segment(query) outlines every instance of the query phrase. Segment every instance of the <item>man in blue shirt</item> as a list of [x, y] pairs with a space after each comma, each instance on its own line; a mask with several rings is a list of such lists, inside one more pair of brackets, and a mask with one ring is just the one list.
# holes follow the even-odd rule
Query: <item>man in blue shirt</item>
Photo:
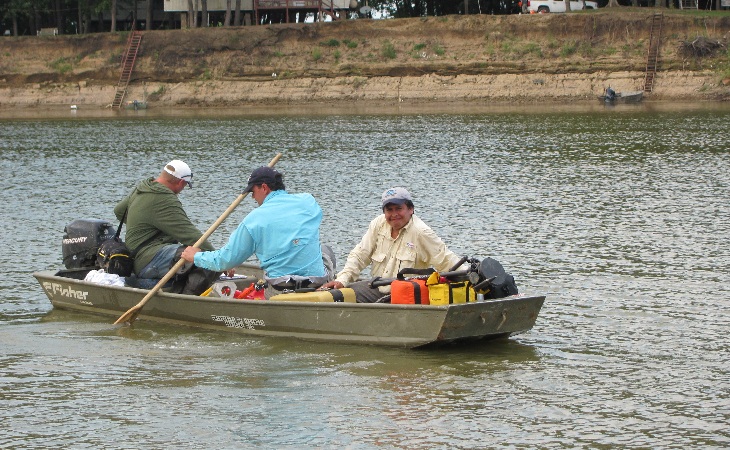
[[315, 288], [331, 280], [334, 275], [334, 255], [326, 251], [324, 259], [320, 239], [319, 228], [322, 217], [322, 210], [312, 195], [307, 193], [289, 194], [285, 189], [282, 174], [271, 167], [263, 166], [251, 172], [246, 190], [260, 206], [247, 215], [231, 236], [225, 246], [215, 251], [206, 251], [193, 247], [187, 247], [182, 254], [183, 259], [205, 269], [220, 271], [226, 271], [237, 266], [255, 254], [265, 272], [265, 277], [274, 292], [306, 287]]

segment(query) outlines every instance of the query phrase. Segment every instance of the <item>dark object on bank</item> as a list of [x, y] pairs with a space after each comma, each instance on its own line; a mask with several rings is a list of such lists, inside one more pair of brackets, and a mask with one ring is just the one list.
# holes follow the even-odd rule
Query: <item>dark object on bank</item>
[[727, 46], [722, 41], [714, 39], [709, 39], [703, 36], [699, 36], [692, 41], [684, 41], [680, 46], [680, 51], [684, 56], [701, 57], [705, 57], [712, 56], [724, 50]]
[[637, 103], [641, 101], [643, 97], [643, 91], [616, 92], [609, 87], [604, 93], [604, 95], [598, 96], [599, 100], [608, 104], [625, 103]]

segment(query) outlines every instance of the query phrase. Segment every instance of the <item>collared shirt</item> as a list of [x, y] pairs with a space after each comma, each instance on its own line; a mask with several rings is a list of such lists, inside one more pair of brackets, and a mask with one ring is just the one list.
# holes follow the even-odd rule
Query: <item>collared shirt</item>
[[383, 214], [372, 220], [361, 242], [349, 253], [344, 269], [338, 273], [336, 280], [346, 286], [357, 280], [362, 270], [372, 263], [371, 272], [372, 277], [395, 278], [399, 270], [406, 268], [413, 268], [420, 269], [432, 267], [441, 273], [450, 270], [459, 259], [457, 255], [450, 251], [433, 230], [414, 214], [409, 222], [400, 230], [399, 234], [394, 240], [391, 236], [391, 228]]
[[227, 244], [217, 251], [201, 252], [196, 253], [194, 259], [195, 265], [209, 270], [222, 271], [236, 267], [255, 253], [268, 279], [289, 275], [312, 276], [318, 277], [326, 275], [321, 251], [319, 229], [322, 217], [322, 210], [312, 195], [306, 193], [290, 194], [283, 190], [277, 190], [268, 194], [261, 206], [251, 211], [244, 219], [231, 236]]

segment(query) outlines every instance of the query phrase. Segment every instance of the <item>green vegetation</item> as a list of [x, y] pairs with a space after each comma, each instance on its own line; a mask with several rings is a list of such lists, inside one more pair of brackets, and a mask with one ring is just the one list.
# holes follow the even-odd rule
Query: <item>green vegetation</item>
[[347, 48], [352, 49], [357, 48], [358, 44], [357, 42], [348, 40], [349, 39], [344, 39], [343, 42], [344, 43], [346, 44]]
[[212, 79], [212, 73], [209, 68], [206, 68], [200, 76], [200, 79], [204, 81], [206, 81]]
[[336, 50], [333, 55], [335, 59], [336, 63], [337, 61], [338, 63], [341, 56], [341, 52], [338, 50]]
[[722, 79], [729, 79], [730, 77], [730, 48], [727, 48], [724, 56], [725, 56], [726, 59], [718, 66]]
[[322, 57], [322, 52], [320, 48], [319, 47], [315, 47], [312, 51], [311, 55], [314, 61], [319, 61]]
[[122, 55], [122, 51], [120, 49], [119, 51], [113, 52], [110, 54], [108, 62], [111, 64], [119, 64], [121, 60]]
[[386, 41], [383, 45], [381, 52], [382, 56], [388, 59], [395, 59], [397, 54], [395, 49], [392, 43], [388, 41]]
[[412, 58], [417, 59], [426, 58], [429, 56], [423, 51], [426, 47], [426, 44], [420, 43], [413, 46], [411, 51], [410, 54]]
[[578, 51], [581, 56], [589, 58], [594, 56], [594, 50], [590, 42], [586, 41], [581, 41], [579, 45], [578, 46]]
[[507, 41], [502, 42], [501, 47], [500, 45], [502, 53], [507, 54], [516, 53], [515, 43], [514, 42], [510, 40], [505, 40]]
[[154, 101], [158, 99], [163, 95], [165, 91], [165, 87], [161, 84], [156, 90], [149, 95], [146, 95], [146, 88], [145, 91], [145, 98], [149, 101]]
[[543, 55], [541, 47], [536, 43], [534, 42], [528, 42], [521, 48], [520, 53], [520, 54], [525, 55], [532, 54], [539, 57], [542, 57]]
[[433, 46], [433, 50], [435, 54], [439, 56], [443, 56], [445, 54], [445, 50], [440, 45], [436, 44]]
[[320, 43], [320, 45], [324, 46], [325, 47], [337, 47], [340, 45], [340, 41], [336, 39], [333, 38], [326, 41]]
[[561, 45], [560, 42], [553, 37], [551, 36], [546, 45], [547, 48], [554, 51], [560, 48]]
[[56, 71], [60, 74], [65, 74], [69, 72], [73, 69], [71, 61], [65, 57], [61, 57], [50, 63], [50, 67]]
[[578, 48], [577, 42], [573, 41], [564, 44], [560, 51], [560, 56], [563, 57], [567, 57], [572, 55], [576, 53]]

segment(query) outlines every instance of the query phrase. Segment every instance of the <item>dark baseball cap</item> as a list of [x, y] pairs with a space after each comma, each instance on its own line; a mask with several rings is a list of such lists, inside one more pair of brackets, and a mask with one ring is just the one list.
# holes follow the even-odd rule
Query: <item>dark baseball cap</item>
[[259, 185], [265, 183], [270, 186], [275, 184], [278, 181], [282, 181], [282, 174], [274, 169], [267, 166], [263, 166], [254, 170], [249, 177], [247, 186], [245, 192], [250, 192], [255, 185]]

